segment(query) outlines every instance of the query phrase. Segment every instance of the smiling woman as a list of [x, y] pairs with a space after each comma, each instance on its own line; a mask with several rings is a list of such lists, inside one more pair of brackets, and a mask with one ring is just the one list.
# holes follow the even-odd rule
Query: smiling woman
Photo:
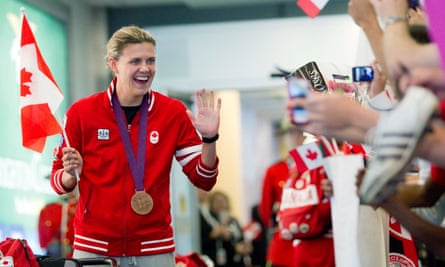
[[[74, 258], [125, 255], [116, 259], [122, 267], [132, 265], [173, 267], [175, 246], [170, 209], [170, 175], [174, 156], [190, 182], [197, 187], [207, 191], [215, 185], [218, 172], [218, 159], [216, 153], [216, 139], [203, 143], [202, 137], [218, 136], [221, 100], [215, 99], [213, 91], [208, 93], [203, 89], [195, 93], [195, 101], [197, 108], [197, 116], [189, 112], [181, 102], [151, 89], [155, 73], [155, 41], [151, 34], [135, 25], [122, 28], [113, 34], [107, 45], [107, 54], [108, 64], [114, 75], [110, 85], [106, 90], [81, 99], [73, 104], [66, 113], [66, 135], [70, 140], [71, 147], [67, 145], [67, 139], [57, 148], [51, 178], [51, 185], [57, 193], [62, 194], [72, 191], [78, 185], [80, 194], [75, 219]], [[77, 173], [80, 179], [76, 179]]]
[[124, 27], [113, 35], [107, 45], [107, 56], [108, 66], [114, 74], [117, 79], [116, 93], [122, 106], [140, 106], [143, 96], [149, 91], [156, 73], [155, 60], [155, 48], [156, 42], [150, 33], [143, 31], [136, 27], [132, 26]]

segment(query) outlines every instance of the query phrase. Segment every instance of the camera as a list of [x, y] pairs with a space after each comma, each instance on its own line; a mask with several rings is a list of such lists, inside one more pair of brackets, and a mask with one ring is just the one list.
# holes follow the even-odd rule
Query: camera
[[[307, 80], [293, 76], [287, 77], [287, 83], [289, 98], [293, 99], [296, 98], [304, 98], [308, 96], [309, 90], [309, 83]], [[308, 122], [308, 111], [300, 107], [296, 107], [292, 111], [291, 120], [295, 125], [304, 124]]]
[[373, 80], [374, 72], [373, 68], [370, 66], [358, 66], [352, 68], [352, 78], [354, 82], [361, 82], [366, 81], [368, 82]]

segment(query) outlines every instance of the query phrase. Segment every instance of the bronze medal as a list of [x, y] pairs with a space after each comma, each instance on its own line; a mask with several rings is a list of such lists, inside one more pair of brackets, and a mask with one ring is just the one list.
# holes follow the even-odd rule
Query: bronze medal
[[137, 214], [142, 215], [146, 215], [150, 213], [153, 207], [153, 200], [151, 196], [146, 192], [142, 190], [140, 191], [136, 191], [134, 195], [132, 196], [131, 201], [131, 207], [133, 211]]

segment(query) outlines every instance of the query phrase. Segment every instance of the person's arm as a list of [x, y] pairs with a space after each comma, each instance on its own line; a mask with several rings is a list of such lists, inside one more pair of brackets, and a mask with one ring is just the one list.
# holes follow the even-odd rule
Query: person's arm
[[384, 65], [385, 60], [383, 48], [383, 31], [381, 28], [375, 11], [369, 0], [350, 0], [348, 6], [348, 11], [350, 15], [356, 24], [361, 28], [365, 35], [370, 45], [377, 62], [379, 62], [383, 72], [385, 75], [387, 74], [385, 64]]
[[396, 0], [388, 1], [370, 0], [375, 8], [377, 15], [381, 18], [385, 25], [383, 43], [386, 67], [388, 72], [388, 77], [393, 81], [398, 81], [401, 75], [407, 72], [413, 67], [422, 66], [436, 67], [440, 66], [439, 52], [435, 44], [419, 44], [415, 42], [410, 35], [408, 29], [408, 24], [406, 18], [408, 10], [408, 4], [406, 0]]
[[430, 67], [440, 67], [439, 54], [436, 44], [432, 43], [428, 44], [420, 44], [416, 43], [409, 34], [407, 23], [394, 23], [386, 26], [384, 37], [384, 44], [387, 66], [393, 79], [397, 79], [402, 75], [414, 68], [419, 66]]
[[409, 231], [416, 241], [424, 243], [427, 247], [430, 250], [436, 255], [440, 257], [445, 257], [445, 230], [443, 227], [432, 224], [423, 219], [412, 211], [405, 205], [394, 197], [389, 199], [381, 205], [386, 211], [394, 217]]
[[217, 161], [216, 146], [216, 141], [212, 143], [203, 143], [202, 146], [202, 152], [201, 159], [203, 164], [207, 166], [215, 166]]
[[442, 195], [445, 191], [444, 187], [434, 184], [430, 178], [425, 181], [424, 185], [414, 184], [408, 184], [402, 183], [397, 189], [396, 195], [399, 200], [409, 207], [429, 207], [433, 206]]
[[332, 94], [311, 94], [305, 99], [297, 98], [289, 100], [285, 106], [290, 110], [295, 107], [302, 107], [308, 110], [309, 114], [309, 123], [298, 127], [305, 131], [313, 134], [317, 134], [358, 143], [364, 143], [366, 134], [368, 130], [376, 125], [380, 115], [375, 111], [365, 108], [344, 95], [334, 93]]
[[439, 99], [445, 99], [445, 76], [443, 70], [439, 67], [428, 67], [421, 66], [417, 67], [410, 68], [409, 73], [403, 75], [399, 81], [399, 85], [402, 91], [406, 91], [409, 87], [415, 85], [425, 87], [433, 91]]
[[195, 91], [195, 101], [198, 113], [195, 118], [192, 112], [188, 110], [187, 112], [192, 123], [203, 139], [201, 159], [203, 164], [208, 167], [215, 166], [217, 162], [216, 145], [216, 141], [218, 138], [219, 132], [218, 134], [220, 120], [221, 100], [220, 98], [215, 100], [214, 92], [212, 90], [207, 94], [205, 89]]
[[[215, 100], [214, 92], [207, 93], [205, 89], [203, 89], [195, 92], [195, 102], [197, 109], [196, 117], [191, 110], [185, 109], [186, 113], [181, 115], [181, 121], [178, 120], [178, 123], [182, 123], [181, 128], [182, 137], [179, 137], [180, 143], [176, 145], [181, 148], [175, 154], [176, 159], [182, 164], [183, 171], [187, 176], [190, 182], [195, 186], [206, 191], [211, 190], [217, 181], [219, 160], [216, 151], [216, 142], [219, 136], [218, 134], [220, 117], [221, 99]], [[188, 142], [193, 139], [193, 143]], [[201, 141], [197, 140], [201, 137]]]
[[83, 160], [80, 154], [76, 149], [69, 147], [63, 147], [63, 144], [56, 149], [55, 158], [53, 162], [50, 181], [51, 186], [56, 193], [60, 194], [64, 194], [73, 191], [77, 183], [78, 176], [82, 173], [83, 165]]

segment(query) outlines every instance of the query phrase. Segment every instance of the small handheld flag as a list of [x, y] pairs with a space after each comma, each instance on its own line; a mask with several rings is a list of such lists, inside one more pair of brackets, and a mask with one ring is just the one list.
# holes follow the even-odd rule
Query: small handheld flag
[[40, 51], [23, 9], [22, 10], [23, 15], [22, 18], [20, 49], [20, 101], [21, 117], [22, 143], [24, 147], [40, 153], [43, 151], [47, 137], [55, 134], [62, 133], [62, 129], [54, 115], [56, 111], [63, 99], [63, 95], [58, 86]]

